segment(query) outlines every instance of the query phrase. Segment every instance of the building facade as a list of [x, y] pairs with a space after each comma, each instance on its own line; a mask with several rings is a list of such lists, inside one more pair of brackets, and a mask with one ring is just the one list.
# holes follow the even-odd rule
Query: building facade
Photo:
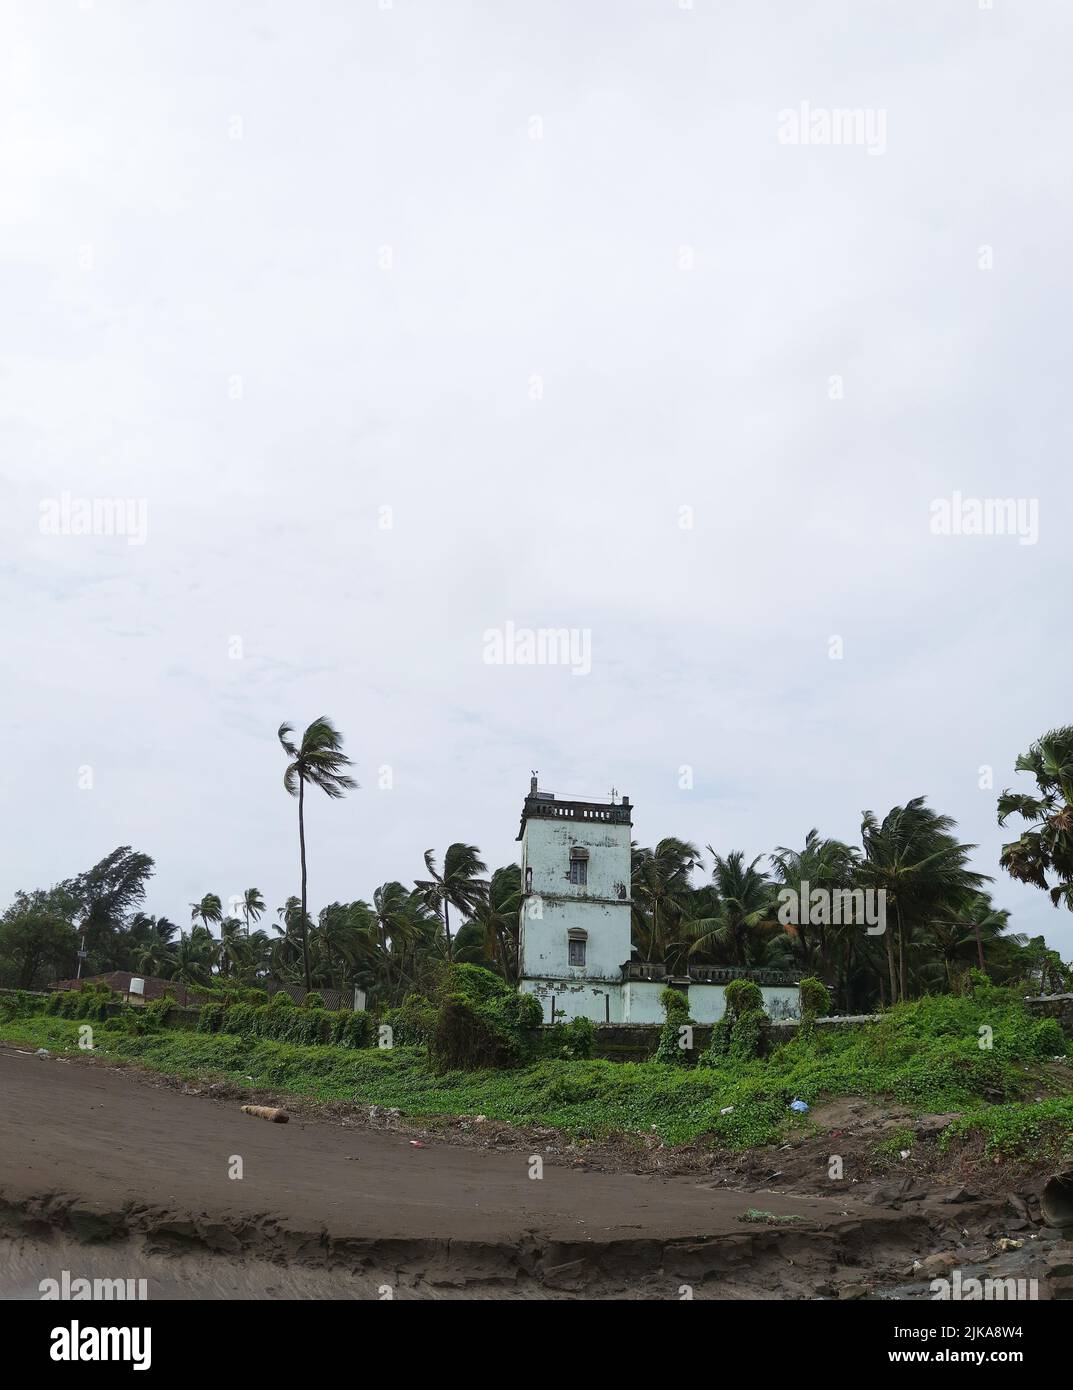
[[699, 1023], [716, 1022], [725, 1012], [725, 983], [744, 975], [757, 979], [764, 996], [764, 1007], [772, 1018], [799, 1018], [799, 992], [793, 977], [776, 971], [744, 971], [721, 967], [695, 967], [686, 974], [671, 975], [662, 963], [633, 962], [630, 900], [632, 808], [628, 796], [602, 801], [563, 799], [539, 789], [535, 775], [523, 805], [519, 834], [523, 893], [519, 929], [520, 989], [540, 999], [546, 1024], [585, 1016], [597, 1023], [663, 1023], [659, 994], [669, 982], [688, 995], [691, 1017]]

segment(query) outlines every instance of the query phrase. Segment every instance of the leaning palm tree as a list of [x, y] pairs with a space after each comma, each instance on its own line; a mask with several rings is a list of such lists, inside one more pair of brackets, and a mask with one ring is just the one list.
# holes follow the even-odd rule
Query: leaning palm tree
[[693, 871], [702, 866], [700, 851], [693, 844], [674, 837], [659, 840], [654, 849], [631, 846], [631, 914], [635, 941], [646, 961], [664, 963], [679, 945], [678, 937], [691, 891], [690, 877]]
[[248, 888], [243, 894], [242, 911], [246, 929], [246, 934], [249, 938], [251, 919], [254, 924], [260, 919], [266, 909], [265, 901], [259, 889], [255, 888]]
[[487, 896], [488, 883], [479, 876], [487, 872], [487, 866], [480, 858], [478, 847], [458, 842], [449, 846], [445, 853], [442, 874], [437, 870], [433, 849], [426, 850], [424, 857], [429, 879], [415, 881], [430, 907], [443, 913], [448, 962], [452, 959], [452, 942], [450, 924], [449, 907], [453, 906], [464, 916], [471, 916]]
[[691, 955], [714, 947], [730, 957], [729, 964], [746, 966], [757, 964], [766, 944], [758, 933], [774, 923], [774, 888], [770, 880], [757, 867], [763, 857], [758, 854], [749, 865], [745, 865], [743, 851], [732, 851], [724, 858], [709, 845], [707, 849], [713, 858], [712, 885], [716, 906], [712, 917], [692, 920], [689, 925], [695, 937], [689, 949]]
[[288, 793], [298, 798], [301, 880], [302, 959], [306, 990], [312, 990], [308, 943], [307, 892], [307, 868], [304, 823], [304, 787], [307, 781], [333, 799], [341, 798], [346, 791], [358, 787], [358, 783], [343, 770], [353, 764], [342, 752], [342, 736], [327, 717], [321, 715], [306, 728], [299, 745], [292, 741], [293, 727], [285, 723], [277, 730], [280, 743], [290, 760], [284, 774], [284, 786]]
[[245, 938], [243, 934], [241, 920], [234, 917], [226, 917], [221, 922], [218, 956], [221, 974], [232, 974], [236, 965], [245, 962]]
[[857, 870], [860, 885], [885, 893], [885, 904], [893, 905], [897, 937], [897, 953], [893, 933], [885, 931], [888, 969], [892, 1004], [908, 998], [908, 957], [914, 925], [936, 918], [944, 904], [961, 899], [968, 891], [978, 891], [990, 878], [967, 869], [968, 855], [977, 846], [958, 843], [951, 832], [957, 827], [953, 819], [927, 808], [924, 797], [916, 797], [901, 807], [893, 807], [880, 823], [870, 811], [864, 813], [861, 826], [864, 857]]
[[[1073, 911], [1073, 726], [1066, 726], [1047, 733], [1016, 759], [1015, 770], [1033, 773], [1040, 796], [1004, 791], [998, 801], [998, 824], [1003, 827], [1010, 814], [1017, 814], [1031, 824], [1018, 840], [1003, 846], [999, 863], [1015, 879], [1038, 886], [1048, 892], [1054, 907], [1062, 903]], [[1052, 887], [1047, 879], [1048, 872], [1058, 879]]]
[[223, 914], [222, 902], [218, 895], [209, 893], [205, 895], [200, 902], [190, 903], [192, 923], [199, 918], [206, 931], [210, 930], [209, 923], [218, 923], [222, 920]]

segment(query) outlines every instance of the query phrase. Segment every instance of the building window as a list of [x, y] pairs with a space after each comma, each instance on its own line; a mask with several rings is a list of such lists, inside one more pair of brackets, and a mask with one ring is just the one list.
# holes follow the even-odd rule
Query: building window
[[584, 966], [586, 962], [586, 940], [571, 938], [568, 942], [568, 965], [573, 966]]
[[571, 884], [582, 886], [587, 885], [588, 851], [581, 849], [573, 849], [570, 858], [569, 880]]
[[529, 894], [532, 890], [532, 869], [528, 866], [525, 871], [525, 892]]

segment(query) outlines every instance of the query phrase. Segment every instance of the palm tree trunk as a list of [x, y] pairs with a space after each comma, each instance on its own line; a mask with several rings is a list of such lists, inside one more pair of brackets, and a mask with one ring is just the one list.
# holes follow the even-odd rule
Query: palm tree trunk
[[898, 996], [897, 978], [894, 953], [893, 933], [885, 931], [890, 989], [890, 999], [892, 1007], [897, 1002]]
[[906, 977], [905, 941], [903, 924], [900, 907], [900, 903], [896, 903], [898, 922], [899, 958], [900, 993], [900, 1001], [904, 1003], [907, 997]]
[[306, 851], [304, 831], [304, 778], [299, 776], [299, 820], [301, 871], [301, 913], [303, 965], [306, 991], [311, 992], [311, 980], [308, 949], [306, 905], [307, 883], [307, 874]]
[[446, 940], [447, 954], [447, 959], [449, 963], [453, 961], [452, 946], [452, 941], [449, 920], [449, 904], [446, 895], [443, 900], [444, 916]]

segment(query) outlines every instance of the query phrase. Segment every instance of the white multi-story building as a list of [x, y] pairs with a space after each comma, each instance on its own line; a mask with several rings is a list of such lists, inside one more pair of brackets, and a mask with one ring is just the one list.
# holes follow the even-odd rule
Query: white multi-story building
[[[599, 1023], [655, 1023], [664, 1021], [658, 995], [671, 978], [664, 965], [632, 961], [631, 902], [630, 898], [632, 809], [628, 796], [606, 802], [558, 798], [539, 789], [534, 775], [523, 808], [519, 833], [523, 890], [520, 927], [520, 990], [535, 994], [543, 1004], [545, 1022], [566, 1021], [583, 1015]], [[700, 1023], [715, 1022], [725, 1012], [724, 983], [736, 975], [758, 973], [767, 1011], [776, 1019], [799, 1016], [798, 988], [775, 972], [746, 972], [720, 967], [699, 967], [673, 979], [675, 986], [688, 994], [691, 1018]]]

